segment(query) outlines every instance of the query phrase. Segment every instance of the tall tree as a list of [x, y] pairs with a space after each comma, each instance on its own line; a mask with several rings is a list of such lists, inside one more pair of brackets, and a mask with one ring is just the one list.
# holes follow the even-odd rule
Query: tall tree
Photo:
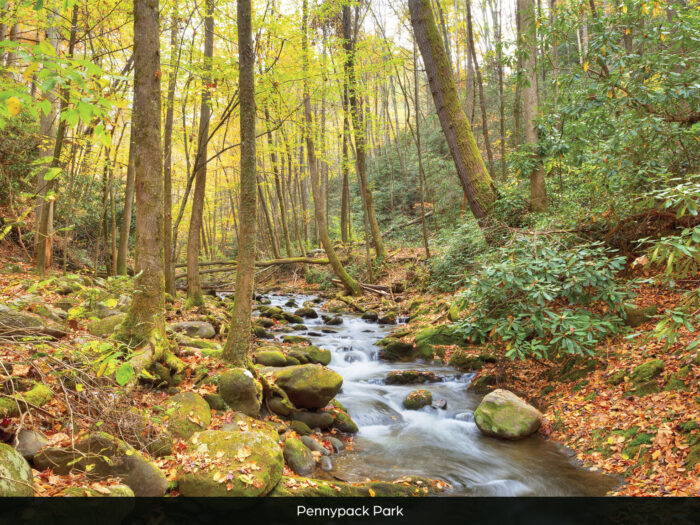
[[537, 150], [538, 146], [538, 132], [536, 122], [538, 115], [538, 81], [536, 69], [537, 42], [536, 37], [537, 33], [536, 29], [537, 25], [535, 8], [537, 4], [532, 0], [518, 0], [518, 9], [522, 26], [521, 38], [525, 39], [521, 47], [525, 50], [523, 63], [527, 80], [522, 88], [523, 104], [523, 115], [525, 130], [525, 147], [529, 149], [531, 154], [535, 159], [535, 165], [530, 172], [530, 206], [532, 211], [539, 212], [546, 211], [547, 205], [544, 169]]
[[191, 307], [204, 305], [199, 272], [200, 236], [203, 226], [203, 215], [206, 187], [208, 156], [209, 126], [211, 115], [210, 99], [214, 33], [214, 0], [205, 0], [206, 4], [203, 65], [202, 89], [197, 153], [195, 157], [194, 171], [195, 175], [195, 184], [188, 235], [187, 254], [187, 295], [186, 306]]
[[173, 260], [172, 231], [172, 141], [175, 95], [179, 65], [179, 55], [177, 51], [178, 39], [178, 27], [179, 21], [176, 3], [174, 4], [171, 16], [170, 41], [170, 72], [168, 80], [167, 99], [164, 133], [164, 166], [163, 170], [164, 178], [164, 251], [165, 285], [166, 292], [175, 297], [175, 286]]
[[335, 251], [329, 236], [325, 214], [325, 203], [321, 191], [315, 147], [313, 137], [313, 120], [308, 81], [309, 66], [308, 45], [308, 0], [303, 0], [302, 29], [302, 58], [304, 78], [303, 83], [303, 99], [305, 127], [304, 131], [312, 192], [314, 203], [314, 208], [318, 231], [321, 243], [328, 257], [331, 266], [334, 272], [338, 277], [349, 294], [354, 295], [361, 295], [362, 291], [359, 285], [348, 273], [343, 266]]
[[165, 357], [168, 350], [165, 328], [165, 316], [163, 253], [163, 193], [160, 113], [161, 107], [159, 35], [159, 0], [134, 0], [134, 103], [132, 119], [134, 138], [135, 194], [135, 269], [137, 273], [132, 300], [126, 317], [118, 329], [118, 337], [132, 346], [141, 346], [148, 343], [132, 361], [135, 369], [144, 368]]
[[127, 261], [133, 204], [134, 198], [135, 180], [135, 176], [134, 172], [135, 168], [134, 162], [135, 152], [135, 133], [132, 125], [130, 136], [130, 140], [127, 167], [124, 200], [123, 214], [120, 227], [119, 243], [117, 257], [117, 275], [127, 275]]
[[252, 40], [252, 19], [251, 0], [237, 0], [237, 17], [239, 58], [240, 134], [241, 141], [240, 154], [240, 202], [239, 207], [238, 260], [234, 298], [234, 306], [230, 328], [223, 354], [224, 359], [240, 366], [248, 366], [250, 362], [249, 353], [251, 342], [251, 322], [255, 261], [256, 217], [256, 194], [257, 190], [255, 128], [256, 117], [255, 98], [255, 79], [254, 75], [255, 55]]
[[483, 161], [467, 118], [461, 106], [455, 84], [430, 5], [430, 0], [409, 0], [409, 6], [415, 37], [422, 56], [438, 116], [455, 164], [457, 172], [472, 213], [479, 220], [485, 219], [497, 196], [496, 189]]
[[358, 90], [355, 67], [357, 34], [359, 30], [358, 6], [356, 8], [354, 30], [350, 33], [350, 28], [352, 24], [350, 7], [346, 5], [343, 8], [343, 32], [347, 45], [346, 49], [348, 65], [348, 80], [349, 98], [355, 141], [356, 169], [364, 210], [365, 218], [369, 226], [377, 258], [382, 259], [386, 256], [382, 237], [376, 217], [371, 188], [368, 181], [366, 169], [366, 135], [363, 105]]

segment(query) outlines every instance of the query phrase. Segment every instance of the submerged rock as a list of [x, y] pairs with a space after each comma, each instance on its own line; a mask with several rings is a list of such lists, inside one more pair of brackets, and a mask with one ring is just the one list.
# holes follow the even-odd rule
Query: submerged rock
[[342, 386], [343, 378], [334, 371], [317, 364], [307, 364], [282, 368], [275, 372], [276, 384], [287, 393], [291, 402], [297, 407], [304, 408], [324, 408], [328, 403], [340, 390]]
[[390, 372], [385, 379], [385, 384], [390, 385], [419, 384], [431, 382], [438, 382], [440, 379], [435, 372], [419, 370], [399, 370]]
[[537, 431], [542, 421], [542, 414], [535, 408], [511, 392], [503, 389], [497, 389], [484, 397], [474, 414], [474, 420], [478, 428], [486, 435], [499, 438], [513, 440], [521, 439], [528, 436]]
[[279, 445], [263, 432], [234, 432], [209, 430], [193, 435], [188, 443], [186, 454], [178, 470], [178, 489], [184, 497], [247, 497], [264, 496], [274, 488], [280, 480], [284, 465], [283, 452]]
[[417, 390], [412, 392], [407, 395], [403, 402], [403, 406], [407, 409], [412, 410], [417, 410], [432, 403], [432, 393], [426, 390]]

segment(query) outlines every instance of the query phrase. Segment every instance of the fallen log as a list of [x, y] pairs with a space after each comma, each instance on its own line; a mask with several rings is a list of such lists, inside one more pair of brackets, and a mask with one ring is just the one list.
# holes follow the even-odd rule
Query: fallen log
[[[385, 297], [389, 297], [390, 293], [381, 289], [387, 287], [380, 287], [363, 283], [359, 283], [360, 287], [364, 290]], [[332, 283], [342, 287], [342, 282], [337, 279], [332, 279]]]
[[335, 298], [347, 304], [353, 308], [354, 309], [361, 313], [366, 313], [366, 309], [354, 303], [352, 300], [345, 296], [338, 294], [335, 297]]
[[423, 218], [427, 218], [433, 215], [433, 210], [427, 212], [423, 217], [419, 217], [408, 222], [400, 225], [396, 225], [389, 228], [383, 232], [382, 231], [382, 236], [385, 236], [394, 231], [400, 229], [404, 228], [408, 226], [416, 224], [421, 222]]
[[[264, 261], [256, 261], [254, 266], [261, 267], [289, 264], [329, 264], [328, 259], [323, 259], [308, 257], [293, 257], [291, 258], [276, 259]], [[198, 266], [237, 266], [237, 260], [223, 260], [219, 261], [212, 261], [200, 262]], [[175, 268], [183, 268], [188, 265], [185, 263], [180, 263], [175, 265]]]

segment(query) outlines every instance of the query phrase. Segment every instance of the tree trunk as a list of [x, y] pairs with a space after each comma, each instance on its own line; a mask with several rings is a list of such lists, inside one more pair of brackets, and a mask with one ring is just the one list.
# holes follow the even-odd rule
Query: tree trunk
[[280, 178], [280, 167], [278, 163], [278, 159], [274, 147], [272, 135], [269, 125], [269, 113], [266, 106], [265, 113], [267, 132], [267, 140], [269, 151], [270, 161], [272, 165], [275, 185], [275, 190], [278, 202], [285, 245], [286, 252], [289, 257], [293, 257], [293, 251], [289, 231], [288, 222], [288, 215], [286, 207], [286, 201], [282, 189]]
[[479, 94], [480, 107], [482, 119], [482, 131], [484, 139], [484, 144], [487, 154], [488, 164], [490, 173], [494, 173], [494, 165], [493, 156], [488, 129], [488, 120], [487, 116], [482, 77], [477, 58], [473, 34], [471, 10], [471, 0], [467, 0], [466, 6], [467, 8], [467, 30], [469, 43], [468, 43], [476, 75], [476, 78]]
[[163, 169], [164, 177], [164, 252], [165, 286], [166, 293], [175, 296], [174, 268], [172, 238], [172, 136], [174, 120], [174, 108], [175, 94], [179, 62], [177, 58], [178, 32], [179, 21], [176, 4], [174, 4], [171, 15], [170, 60], [171, 69], [168, 81], [167, 103], [164, 132], [164, 165]]
[[160, 127], [161, 119], [159, 17], [158, 0], [134, 0], [134, 104], [132, 117], [134, 141], [135, 193], [136, 219], [135, 224], [135, 270], [138, 276], [135, 281], [133, 296], [127, 315], [118, 330], [118, 337], [133, 347], [151, 343], [131, 360], [135, 369], [145, 368], [155, 361], [163, 359], [168, 349], [165, 328], [164, 274], [163, 263], [163, 198], [162, 161]]
[[117, 257], [117, 275], [127, 275], [127, 261], [129, 238], [131, 227], [132, 210], [134, 198], [135, 174], [134, 158], [135, 156], [135, 131], [132, 123], [130, 135], [130, 139], [125, 190], [124, 206], [122, 220], [120, 225], [119, 242]]
[[209, 104], [211, 84], [210, 74], [212, 65], [214, 30], [214, 0], [206, 0], [205, 29], [203, 64], [202, 92], [200, 110], [200, 119], [197, 154], [195, 158], [194, 170], [195, 174], [195, 183], [188, 236], [187, 253], [188, 270], [186, 307], [204, 306], [204, 302], [198, 268], [200, 249], [200, 232], [202, 228], [204, 204], [206, 189], [209, 131], [209, 126], [211, 115], [211, 109]]
[[518, 0], [518, 7], [522, 28], [523, 46], [527, 48], [526, 58], [524, 64], [528, 81], [522, 88], [523, 96], [523, 112], [525, 131], [525, 145], [536, 160], [536, 164], [530, 173], [530, 206], [532, 211], [537, 212], [546, 211], [547, 206], [544, 173], [542, 163], [537, 151], [538, 145], [538, 134], [536, 123], [538, 116], [538, 81], [535, 64], [537, 50], [535, 4], [533, 0]]
[[[366, 139], [364, 113], [361, 101], [358, 96], [355, 69], [355, 49], [357, 33], [350, 34], [350, 6], [343, 6], [343, 27], [344, 45], [346, 52], [346, 59], [348, 63], [349, 101], [355, 138], [356, 169], [363, 203], [377, 258], [381, 259], [385, 258], [385, 249], [375, 213], [371, 189], [368, 182], [366, 170]], [[357, 31], [357, 19], [355, 25]]]
[[347, 272], [340, 261], [334, 249], [329, 236], [325, 214], [325, 207], [321, 192], [319, 177], [317, 170], [317, 162], [312, 132], [313, 126], [308, 80], [309, 65], [307, 28], [308, 6], [307, 0], [303, 0], [302, 39], [302, 54], [304, 81], [303, 86], [303, 97], [305, 129], [304, 130], [312, 192], [314, 201], [314, 209], [318, 227], [318, 231], [321, 242], [332, 268], [350, 295], [362, 295], [362, 291], [359, 285]]
[[248, 355], [251, 344], [251, 322], [255, 261], [256, 215], [256, 200], [257, 182], [256, 178], [255, 95], [255, 80], [254, 76], [255, 56], [252, 40], [252, 23], [251, 0], [237, 0], [238, 47], [239, 51], [240, 133], [241, 140], [238, 262], [231, 324], [223, 354], [224, 359], [238, 366], [252, 366]]
[[[46, 182], [45, 197], [41, 206], [37, 234], [36, 264], [37, 272], [40, 276], [44, 276], [47, 269], [51, 264], [52, 248], [51, 230], [52, 230], [54, 199], [51, 194], [56, 182], [56, 177]], [[61, 165], [61, 154], [66, 132], [66, 120], [59, 120], [50, 168], [59, 169]], [[73, 6], [69, 42], [68, 57], [73, 58], [77, 35], [78, 5]], [[66, 86], [61, 91], [59, 116], [67, 109], [70, 96], [70, 87]], [[10, 62], [10, 54], [8, 54], [8, 67]]]
[[413, 51], [414, 85], [415, 118], [416, 126], [416, 144], [419, 168], [419, 187], [421, 203], [421, 222], [423, 239], [426, 259], [430, 258], [430, 254], [426, 222], [425, 200], [424, 191], [424, 173], [422, 161], [422, 154], [420, 130], [419, 92], [418, 81], [418, 67], [416, 44], [414, 40]]
[[454, 81], [450, 72], [447, 56], [441, 42], [430, 6], [429, 0], [408, 0], [416, 41], [421, 52], [439, 119], [453, 157], [458, 175], [471, 210], [474, 215], [482, 224], [497, 196], [496, 189], [484, 164], [466, 116], [460, 104]]

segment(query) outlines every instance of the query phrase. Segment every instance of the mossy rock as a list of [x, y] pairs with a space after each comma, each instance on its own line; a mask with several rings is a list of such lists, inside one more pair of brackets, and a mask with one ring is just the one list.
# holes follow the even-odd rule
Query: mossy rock
[[219, 393], [227, 404], [233, 409], [254, 417], [259, 415], [262, 402], [262, 385], [253, 376], [249, 370], [242, 368], [234, 368], [226, 371], [218, 376], [218, 381]]
[[381, 347], [379, 354], [379, 358], [391, 361], [412, 361], [419, 357], [423, 357], [429, 360], [433, 355], [433, 351], [431, 347], [422, 349], [425, 353], [421, 354], [412, 343], [404, 342], [399, 339], [392, 337], [386, 337], [376, 344]]
[[379, 497], [418, 497], [435, 495], [439, 494], [441, 490], [434, 480], [416, 477], [405, 477], [394, 482], [372, 481], [354, 484], [336, 481], [330, 481], [300, 477], [288, 477], [284, 476], [269, 495], [271, 497]]
[[633, 383], [638, 384], [644, 383], [656, 378], [664, 371], [664, 362], [659, 359], [653, 359], [637, 366], [633, 371], [630, 376]]
[[312, 433], [312, 429], [308, 425], [302, 421], [297, 420], [293, 420], [290, 424], [290, 428], [302, 436], [308, 435]]
[[278, 442], [280, 438], [278, 430], [270, 421], [264, 421], [249, 416], [241, 412], [233, 412], [227, 415], [228, 422], [223, 424], [221, 428], [222, 431], [249, 432], [260, 432], [271, 438], [274, 442]]
[[334, 410], [335, 419], [332, 425], [332, 427], [344, 433], [353, 434], [358, 432], [359, 428], [349, 415], [344, 411]]
[[260, 326], [256, 325], [252, 326], [252, 331], [256, 338], [261, 339], [273, 339], [274, 337], [273, 335], [264, 328]]
[[385, 313], [379, 317], [378, 322], [380, 324], [396, 324], [398, 317], [397, 313], [394, 311], [390, 311]]
[[313, 319], [318, 318], [318, 314], [313, 308], [309, 307], [298, 308], [294, 313], [294, 315], [304, 318], [308, 318]]
[[125, 319], [126, 315], [125, 313], [121, 313], [112, 315], [99, 320], [90, 321], [87, 326], [88, 331], [93, 335], [97, 337], [108, 337], [114, 333], [121, 322]]
[[330, 412], [320, 412], [300, 411], [292, 414], [292, 419], [304, 422], [307, 425], [311, 428], [319, 428], [323, 429], [331, 427], [335, 419]]
[[685, 467], [689, 470], [693, 470], [696, 464], [700, 463], [700, 441], [690, 447], [685, 462]]
[[687, 366], [680, 369], [675, 373], [670, 376], [667, 383], [663, 389], [667, 391], [674, 390], [681, 391], [685, 391], [690, 390], [686, 382], [694, 377], [690, 366]]
[[187, 439], [197, 432], [204, 430], [210, 424], [211, 418], [210, 406], [202, 396], [193, 392], [183, 392], [172, 397], [165, 403], [166, 411], [166, 424], [169, 430], [176, 438]]
[[448, 363], [451, 366], [462, 371], [477, 371], [484, 367], [484, 362], [477, 356], [471, 356], [460, 350], [453, 352]]
[[303, 442], [295, 438], [288, 438], [285, 442], [283, 455], [286, 463], [296, 474], [302, 475], [306, 475], [312, 472], [315, 467], [315, 463], [313, 455]]
[[361, 317], [361, 319], [372, 322], [377, 322], [379, 318], [379, 316], [377, 312], [373, 311], [365, 311]]
[[284, 343], [293, 344], [310, 343], [309, 339], [305, 337], [297, 335], [284, 335], [283, 337], [283, 341]]
[[281, 367], [287, 365], [286, 357], [282, 351], [274, 347], [264, 347], [259, 349], [255, 353], [255, 362], [266, 366]]
[[178, 334], [177, 339], [179, 343], [183, 346], [201, 349], [217, 350], [221, 351], [222, 348], [220, 344], [214, 341], [209, 340], [205, 339], [195, 338], [189, 337], [183, 334]]
[[421, 384], [426, 383], [439, 382], [440, 379], [435, 372], [420, 370], [399, 370], [390, 372], [386, 377], [385, 382], [388, 385]]
[[308, 346], [297, 346], [290, 349], [289, 354], [301, 361], [300, 356], [305, 359], [304, 363], [311, 363], [320, 364], [326, 366], [330, 363], [332, 356], [330, 350], [322, 350], [315, 346], [312, 345]]
[[206, 393], [203, 397], [208, 403], [210, 408], [217, 411], [224, 411], [230, 409], [226, 403], [221, 395], [217, 393]]
[[408, 394], [403, 401], [404, 408], [411, 410], [417, 410], [432, 403], [432, 393], [426, 390], [417, 390]]
[[262, 327], [267, 329], [273, 327], [275, 323], [272, 319], [266, 318], [264, 317], [260, 317], [253, 320], [254, 324]]
[[151, 456], [156, 457], [164, 457], [173, 454], [173, 437], [167, 432], [163, 431], [146, 445], [146, 449]]
[[318, 364], [307, 364], [282, 368], [274, 373], [277, 386], [286, 392], [290, 400], [297, 408], [323, 408], [341, 390], [343, 380], [341, 376], [335, 372]]
[[[279, 445], [267, 435], [261, 432], [204, 431], [196, 434], [189, 440], [185, 459], [178, 468], [178, 490], [185, 497], [248, 497], [263, 496], [270, 492], [280, 481], [284, 465], [283, 452]], [[240, 471], [247, 466], [249, 470], [246, 474]]]
[[625, 393], [628, 395], [633, 395], [641, 397], [651, 394], [660, 392], [661, 389], [656, 380], [653, 380], [640, 383], [634, 383], [632, 388]]
[[284, 312], [283, 315], [284, 319], [289, 323], [297, 325], [299, 324], [303, 324], [304, 320], [302, 317], [297, 315], [288, 313], [289, 312]]
[[619, 370], [607, 378], [606, 383], [611, 385], [616, 386], [624, 382], [624, 379], [628, 373], [624, 370]]
[[625, 323], [632, 328], [636, 328], [648, 321], [653, 316], [657, 314], [657, 305], [651, 305], [645, 308], [641, 308], [631, 305], [625, 305], [624, 309], [625, 315]]
[[277, 396], [272, 396], [267, 402], [270, 411], [282, 416], [289, 416], [296, 408], [291, 402], [288, 398], [284, 398]]
[[48, 448], [41, 451], [34, 459], [35, 466], [40, 469], [52, 468], [55, 473], [64, 475], [73, 470], [88, 472], [88, 476], [95, 479], [120, 478], [131, 488], [136, 496], [151, 497], [159, 497], [165, 494], [167, 487], [167, 479], [160, 469], [134, 448], [113, 436], [103, 432], [94, 432], [81, 440], [74, 449], [68, 448], [64, 449]]
[[126, 485], [113, 485], [111, 486], [103, 487], [100, 491], [86, 487], [68, 487], [57, 494], [58, 496], [65, 497], [134, 497], [135, 495], [132, 489]]
[[33, 476], [31, 467], [22, 455], [9, 445], [2, 443], [0, 446], [0, 497], [30, 497], [34, 495], [33, 486]]
[[495, 375], [491, 374], [484, 374], [473, 379], [467, 388], [468, 391], [479, 394], [484, 394], [492, 390], [493, 385], [496, 383], [496, 379]]
[[453, 303], [450, 307], [448, 311], [447, 316], [449, 321], [454, 322], [458, 321], [460, 317], [460, 312], [461, 310], [458, 303]]
[[416, 345], [418, 346], [423, 344], [438, 345], [459, 345], [464, 344], [465, 341], [462, 335], [456, 334], [454, 325], [448, 324], [444, 324], [432, 327], [428, 327], [418, 332], [415, 337]]
[[53, 395], [51, 391], [47, 386], [40, 382], [33, 383], [32, 388], [24, 392], [19, 392], [10, 396], [0, 398], [0, 417], [13, 417], [20, 414], [20, 410], [27, 411], [32, 406], [42, 406], [50, 401]]
[[485, 396], [474, 413], [474, 420], [478, 428], [486, 435], [503, 439], [514, 440], [521, 439], [528, 436], [537, 431], [542, 421], [542, 415], [539, 411], [511, 392], [501, 389], [497, 389]]

